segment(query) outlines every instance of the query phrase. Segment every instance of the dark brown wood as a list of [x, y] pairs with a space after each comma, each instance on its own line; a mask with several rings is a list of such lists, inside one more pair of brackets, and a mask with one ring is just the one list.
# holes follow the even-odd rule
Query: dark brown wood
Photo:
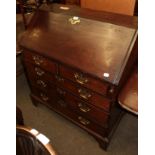
[[60, 88], [59, 89], [64, 92], [64, 93], [63, 97], [58, 91], [59, 98], [63, 98], [63, 99], [70, 107], [70, 108], [74, 110], [81, 115], [96, 122], [97, 124], [105, 126], [106, 123], [108, 119], [109, 115], [110, 114], [101, 109], [88, 103], [81, 100], [77, 97], [76, 97], [73, 95], [72, 95], [66, 91]]
[[[117, 96], [123, 84], [127, 79], [137, 56], [137, 52], [135, 44], [137, 35], [136, 18], [134, 17], [124, 16], [103, 12], [97, 12], [70, 6], [70, 10], [65, 12], [59, 9], [61, 5], [52, 5], [51, 8], [52, 12], [38, 10], [35, 14], [27, 30], [21, 39], [20, 44], [24, 50], [23, 57], [27, 76], [30, 83], [32, 101], [36, 105], [39, 103], [43, 104], [60, 114], [85, 130], [92, 135], [99, 141], [101, 146], [105, 149], [108, 145], [115, 128], [119, 123], [121, 116], [121, 109], [116, 106]], [[73, 26], [69, 21], [73, 14], [80, 17], [81, 23]]]
[[70, 80], [77, 83], [77, 84], [81, 84], [80, 85], [90, 89], [92, 89], [99, 93], [102, 93], [100, 94], [105, 95], [107, 93], [109, 85], [107, 85], [109, 84], [102, 81], [98, 81], [100, 80], [93, 78], [86, 74], [84, 74], [77, 70], [77, 72], [74, 68], [74, 70], [70, 68], [64, 66], [60, 66], [59, 70], [60, 72], [60, 74], [61, 76]]
[[89, 121], [89, 124], [83, 124], [82, 120], [81, 122], [79, 118], [80, 115], [74, 111], [70, 110], [67, 106], [62, 106], [62, 104], [59, 104], [60, 100], [60, 98], [56, 98], [50, 102], [51, 104], [48, 103], [44, 101], [38, 97], [33, 95], [31, 95], [31, 96], [36, 103], [40, 103], [43, 104], [49, 108], [53, 110], [59, 114], [60, 114], [74, 123], [80, 127], [84, 129], [89, 133], [96, 137], [100, 137], [100, 138], [105, 135], [106, 128], [104, 128], [91, 121], [90, 120], [83, 117], [85, 120]]
[[[23, 45], [27, 48], [40, 52], [44, 51], [44, 55], [60, 61], [63, 63], [71, 65], [77, 68], [82, 70], [87, 73], [92, 74], [97, 77], [104, 80], [117, 85], [120, 79], [120, 74], [123, 70], [122, 66], [125, 65], [127, 59], [131, 52], [129, 49], [131, 45], [129, 44], [134, 43], [135, 34], [137, 36], [135, 29], [131, 29], [124, 27], [113, 25], [107, 23], [99, 22], [82, 18], [80, 25], [74, 26], [68, 21], [71, 16], [60, 15], [53, 13], [48, 13], [44, 11], [39, 11], [37, 14], [39, 18], [32, 27], [39, 27], [39, 30], [33, 28], [26, 32], [30, 33], [21, 39], [21, 45]], [[109, 73], [109, 78], [104, 77], [103, 73]], [[39, 20], [43, 17], [43, 21]], [[72, 39], [72, 43], [68, 42]], [[51, 41], [52, 43], [52, 50], [51, 47]], [[61, 35], [61, 41], [59, 38]], [[126, 38], [123, 42], [121, 41]], [[91, 31], [86, 31], [89, 29]], [[102, 55], [100, 54], [102, 50]], [[80, 57], [76, 58], [80, 55]], [[77, 53], [77, 55], [74, 54]]]
[[[49, 6], [49, 10], [56, 13], [61, 14], [69, 15], [73, 16], [77, 16], [85, 18], [99, 21], [104, 22], [106, 22], [114, 24], [128, 27], [133, 28], [137, 28], [138, 26], [138, 18], [135, 16], [122, 15], [120, 14], [107, 12], [105, 11], [96, 11], [88, 9], [84, 9], [76, 6], [73, 6], [69, 5], [69, 10], [65, 11], [67, 10], [60, 9], [60, 5], [61, 6], [63, 5], [55, 4], [53, 5]], [[65, 4], [64, 6], [66, 6]]]
[[107, 111], [109, 111], [110, 107], [110, 105], [109, 101], [106, 97], [102, 96], [91, 90], [87, 89], [83, 87], [73, 83], [67, 80], [63, 79], [63, 81], [59, 81], [58, 80], [57, 85], [64, 88], [75, 95], [83, 100], [88, 102], [94, 105], [104, 109]]
[[36, 81], [37, 79], [41, 79], [47, 81], [54, 81], [55, 79], [54, 75], [49, 72], [48, 72], [43, 69], [39, 67], [41, 66], [35, 66], [25, 61], [25, 64], [26, 68], [29, 68], [28, 72], [27, 70], [28, 76], [32, 81]]
[[56, 64], [55, 63], [50, 61], [46, 58], [45, 58], [40, 55], [33, 53], [29, 52], [25, 52], [24, 54], [24, 58], [25, 60], [23, 61], [31, 61], [29, 62], [44, 69], [52, 73], [56, 73]]

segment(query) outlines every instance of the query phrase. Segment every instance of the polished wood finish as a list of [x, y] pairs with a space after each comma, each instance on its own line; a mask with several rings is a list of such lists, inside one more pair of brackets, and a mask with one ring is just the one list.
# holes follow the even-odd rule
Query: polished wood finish
[[73, 95], [70, 93], [69, 93], [61, 88], [57, 89], [59, 90], [59, 89], [64, 92], [64, 93], [63, 97], [58, 91], [59, 98], [61, 98], [67, 103], [70, 108], [74, 110], [81, 115], [94, 121], [98, 124], [101, 125], [105, 126], [106, 123], [109, 116], [109, 113], [99, 108], [98, 107], [83, 101], [84, 100], [81, 100], [77, 97]]
[[[23, 58], [27, 75], [31, 90], [31, 98], [34, 105], [41, 103], [55, 111], [79, 126], [95, 137], [102, 147], [106, 149], [109, 143], [111, 136], [121, 117], [121, 111], [116, 104], [116, 98], [123, 84], [126, 80], [134, 62], [136, 59], [137, 53], [135, 44], [137, 35], [137, 31], [135, 21], [136, 21], [135, 17], [123, 16], [102, 12], [94, 12], [92, 11], [69, 6], [70, 10], [65, 12], [60, 9], [60, 5], [52, 5], [51, 8], [52, 12], [48, 12], [44, 10], [38, 10], [35, 14], [28, 29], [21, 39], [20, 44], [24, 51]], [[80, 24], [72, 25], [69, 21], [73, 14], [79, 16], [81, 21]], [[125, 18], [124, 22], [119, 20], [119, 16], [121, 19]], [[106, 14], [106, 18], [101, 16]], [[114, 22], [110, 20], [116, 18]]]
[[79, 85], [73, 83], [67, 80], [63, 79], [63, 81], [57, 82], [56, 82], [59, 86], [64, 88], [68, 90], [78, 97], [82, 99], [83, 99], [83, 100], [95, 105], [108, 111], [109, 111], [110, 107], [109, 100], [103, 96], [93, 91], [83, 87]]
[[104, 95], [105, 95], [108, 90], [108, 86], [109, 86], [106, 82], [100, 81], [94, 78], [93, 78], [86, 74], [84, 74], [77, 70], [77, 71], [68, 68], [63, 66], [61, 66], [59, 67], [60, 73], [60, 75], [65, 78], [67, 78], [72, 81], [77, 83], [78, 84], [87, 88], [95, 90], [95, 91]]
[[[66, 64], [71, 65], [76, 68], [81, 68], [82, 65], [82, 71], [86, 73], [94, 75], [94, 76], [114, 84], [118, 84], [120, 75], [119, 75], [122, 71], [122, 67], [128, 58], [131, 51], [127, 49], [132, 45], [130, 45], [137, 35], [136, 30], [124, 27], [108, 24], [110, 23], [103, 23], [86, 19], [81, 19], [81, 23], [75, 27], [68, 22], [69, 16], [52, 13], [48, 13], [44, 11], [40, 11], [36, 14], [38, 19], [43, 18], [43, 20], [36, 20], [32, 27], [37, 27], [38, 24], [40, 28], [30, 29], [26, 32], [29, 34], [22, 38], [21, 45], [24, 44], [29, 49], [37, 51], [40, 53], [44, 50], [44, 56], [51, 57], [56, 60], [58, 60]], [[103, 76], [104, 73], [110, 73], [109, 79]], [[48, 26], [49, 35], [46, 34], [47, 29], [45, 28]], [[51, 52], [51, 41], [53, 45]], [[123, 40], [123, 45], [119, 43]], [[81, 56], [77, 59], [78, 54]], [[72, 40], [72, 43], [67, 41]], [[61, 41], [59, 38], [61, 35]], [[49, 27], [48, 25], [53, 25]], [[91, 31], [86, 31], [89, 29]], [[77, 56], [74, 54], [77, 53]]]
[[119, 104], [124, 108], [129, 111], [135, 114], [138, 114], [138, 68], [136, 67], [135, 66], [134, 70], [131, 75], [128, 81], [127, 82], [124, 86], [119, 95], [118, 100]]
[[85, 18], [99, 21], [103, 22], [107, 22], [113, 24], [127, 27], [131, 28], [135, 28], [135, 29], [139, 26], [137, 25], [138, 21], [138, 18], [135, 16], [123, 15], [115, 13], [108, 12], [104, 11], [99, 11], [87, 9], [85, 9], [75, 6], [70, 6], [72, 5], [66, 6], [70, 9], [68, 10], [64, 10], [59, 7], [61, 6], [65, 6], [67, 5], [62, 5], [54, 4], [56, 5], [49, 6], [49, 10], [58, 14], [70, 15], [71, 16], [77, 16]]
[[45, 70], [50, 71], [48, 72], [55, 73], [56, 71], [56, 64], [55, 63], [50, 61], [46, 58], [41, 56], [42, 55], [34, 54], [36, 53], [27, 52], [24, 57], [25, 57], [25, 61], [27, 61], [31, 63], [44, 69]]

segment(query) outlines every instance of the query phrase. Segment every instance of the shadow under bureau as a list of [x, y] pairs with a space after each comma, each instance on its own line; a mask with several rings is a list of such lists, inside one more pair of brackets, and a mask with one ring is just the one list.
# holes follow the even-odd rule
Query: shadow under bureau
[[[67, 12], [59, 11], [59, 7], [57, 11], [52, 10], [51, 12], [39, 10], [35, 13], [26, 32], [25, 32], [20, 41], [20, 44], [23, 49], [23, 59], [27, 77], [30, 85], [31, 91], [30, 95], [34, 105], [40, 103], [45, 105], [82, 128], [95, 137], [95, 138], [103, 149], [106, 149], [108, 145], [114, 130], [118, 124], [122, 114], [121, 110], [117, 104], [117, 96], [123, 84], [126, 80], [132, 69], [132, 67], [137, 58], [137, 28], [132, 25], [133, 19], [127, 16], [123, 17], [119, 14], [120, 18], [128, 19], [130, 20], [126, 20], [130, 26], [124, 26], [124, 25], [107, 22], [107, 17], [104, 12], [94, 12], [78, 8], [75, 12], [72, 9]], [[73, 15], [80, 17], [80, 23], [72, 25], [69, 19], [73, 17]], [[111, 19], [112, 15], [116, 17], [114, 14], [108, 14]]]

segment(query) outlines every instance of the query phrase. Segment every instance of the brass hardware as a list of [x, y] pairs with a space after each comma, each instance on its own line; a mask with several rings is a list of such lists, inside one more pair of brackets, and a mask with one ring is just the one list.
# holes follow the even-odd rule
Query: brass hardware
[[40, 95], [42, 99], [42, 100], [47, 101], [50, 99], [44, 94], [42, 92]]
[[74, 76], [76, 80], [79, 84], [83, 84], [82, 85], [87, 83], [88, 81], [89, 80], [82, 75], [83, 74], [75, 73]]
[[64, 82], [64, 79], [61, 77], [57, 75], [55, 75], [56, 80], [59, 82]]
[[87, 100], [91, 97], [91, 94], [84, 89], [80, 89], [78, 90], [80, 97], [81, 97]]
[[44, 81], [40, 80], [37, 80], [37, 84], [43, 86], [41, 87], [46, 87], [47, 85]]
[[85, 112], [89, 112], [91, 109], [86, 105], [82, 103], [79, 103], [78, 106], [81, 111], [87, 113]]
[[60, 100], [57, 101], [57, 102], [60, 106], [65, 108], [67, 106], [65, 102], [64, 101], [60, 99]]
[[74, 25], [75, 24], [79, 24], [80, 22], [80, 21], [79, 17], [75, 17], [75, 16], [71, 18], [69, 18], [69, 22]]
[[39, 56], [32, 56], [35, 63], [35, 64], [40, 65], [43, 63], [43, 59]]
[[35, 67], [35, 71], [38, 76], [42, 76], [45, 72], [39, 68], [37, 67]]
[[57, 88], [57, 92], [61, 95], [65, 95], [67, 93], [59, 88]]
[[84, 118], [80, 116], [78, 118], [81, 124], [82, 123], [83, 125], [87, 125], [90, 124], [90, 121], [89, 121]]

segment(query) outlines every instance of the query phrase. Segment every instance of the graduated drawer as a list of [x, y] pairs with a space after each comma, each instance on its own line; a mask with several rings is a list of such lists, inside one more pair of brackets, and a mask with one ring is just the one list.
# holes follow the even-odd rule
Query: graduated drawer
[[80, 72], [67, 67], [61, 66], [60, 64], [59, 68], [60, 74], [61, 76], [66, 78], [67, 79], [71, 80], [85, 87], [93, 90], [101, 94], [105, 95], [107, 92], [108, 88], [108, 84], [104, 82], [103, 82], [100, 80], [98, 80], [85, 74]]
[[60, 98], [64, 98], [62, 99], [66, 101], [65, 102], [70, 106], [70, 108], [74, 110], [79, 114], [94, 121], [99, 124], [104, 126], [107, 122], [109, 115], [108, 113], [103, 110], [85, 102], [84, 102], [75, 96], [60, 88], [55, 89], [60, 97]]
[[32, 94], [38, 98], [42, 101], [49, 105], [50, 105], [52, 100], [51, 93], [52, 92], [47, 92], [37, 88], [33, 86], [32, 86], [31, 90]]
[[58, 78], [61, 80], [57, 80], [56, 84], [61, 87], [64, 88], [72, 93], [76, 96], [87, 102], [93, 104], [91, 105], [95, 105], [95, 106], [103, 109], [107, 111], [109, 111], [110, 107], [110, 103], [108, 99], [103, 96], [88, 89], [78, 85], [70, 81], [63, 78]]
[[36, 65], [37, 66], [41, 67], [39, 68], [43, 68], [43, 69], [52, 73], [56, 73], [57, 68], [55, 67], [57, 67], [55, 63], [52, 61], [51, 61], [44, 57], [35, 53], [26, 51], [24, 53], [24, 61], [29, 62]]
[[44, 91], [49, 92], [51, 89], [51, 83], [48, 81], [44, 79], [39, 77], [38, 79], [38, 77], [34, 77], [34, 76], [30, 74], [28, 77], [31, 85], [32, 85], [38, 88], [39, 89], [43, 90]]
[[99, 133], [100, 135], [104, 135], [105, 133], [104, 128], [99, 125], [98, 125], [89, 119], [88, 119], [81, 115], [73, 111], [68, 104], [62, 99], [58, 97], [55, 93], [50, 95], [50, 94], [47, 93], [33, 87], [32, 92], [33, 95], [31, 95], [32, 98], [39, 101], [40, 102], [44, 104], [50, 108], [51, 108], [58, 113], [62, 115], [73, 122], [78, 125], [82, 128], [86, 130], [91, 133], [92, 131], [95, 132]]
[[25, 62], [25, 64], [28, 76], [30, 79], [31, 80], [43, 79], [45, 81], [51, 81], [51, 82], [55, 80], [54, 75], [49, 73], [50, 72], [47, 72], [43, 69], [38, 66], [36, 66], [27, 62]]

